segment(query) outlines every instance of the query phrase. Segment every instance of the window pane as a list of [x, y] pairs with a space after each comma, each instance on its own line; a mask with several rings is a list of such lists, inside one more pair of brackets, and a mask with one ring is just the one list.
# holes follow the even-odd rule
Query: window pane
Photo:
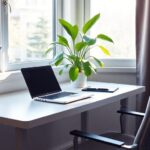
[[27, 61], [38, 60], [44, 59], [44, 51], [48, 48], [48, 44], [52, 41], [52, 0], [12, 0], [10, 1], [12, 8], [12, 10], [9, 15], [9, 24], [8, 22], [9, 28], [9, 47], [8, 52], [9, 62], [12, 63]]
[[[110, 51], [111, 55], [111, 58], [128, 58], [135, 59], [135, 7], [136, 3], [135, 0], [91, 0], [91, 6], [90, 4], [91, 10], [91, 17], [99, 12], [101, 15], [99, 22], [92, 28], [91, 33], [93, 37], [99, 33], [103, 33], [110, 36], [114, 41], [114, 44], [112, 44], [107, 42], [99, 41]], [[91, 55], [94, 55], [100, 58], [105, 58], [106, 56], [98, 49], [92, 49], [91, 51]]]

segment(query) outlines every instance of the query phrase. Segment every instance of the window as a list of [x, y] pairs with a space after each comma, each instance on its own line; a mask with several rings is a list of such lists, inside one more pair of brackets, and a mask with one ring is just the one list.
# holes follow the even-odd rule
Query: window
[[8, 59], [9, 63], [19, 63], [25, 61], [36, 60], [43, 59], [44, 55], [43, 56], [43, 52], [48, 46], [50, 39], [52, 40], [52, 23], [51, 25], [52, 19], [52, 13], [50, 12], [52, 5], [51, 1], [47, 0], [44, 1], [44, 4], [42, 0], [31, 0], [33, 1], [25, 0], [12, 0], [11, 2], [12, 10], [9, 14], [8, 24], [9, 26], [9, 40], [8, 55]]
[[[101, 53], [99, 49], [93, 49], [90, 51], [90, 55], [96, 55], [96, 57], [110, 61], [110, 58], [116, 60], [121, 59], [130, 59], [135, 60], [135, 6], [136, 0], [82, 0], [78, 1], [74, 0], [33, 0], [1, 0], [0, 3], [0, 44], [1, 51], [0, 52], [0, 70], [15, 70], [27, 66], [36, 65], [34, 64], [40, 65], [44, 63], [48, 64], [50, 59], [54, 56], [52, 53], [47, 57], [43, 55], [49, 44], [51, 42], [56, 40], [56, 35], [62, 33], [62, 31], [56, 23], [58, 18], [69, 18], [66, 20], [77, 23], [81, 26], [84, 18], [89, 18], [93, 16], [98, 13], [101, 13], [101, 17], [99, 21], [92, 29], [90, 33], [93, 37], [95, 34], [95, 32], [101, 32], [105, 34], [110, 36], [114, 40], [114, 44], [108, 43], [102, 43], [105, 47], [109, 49], [112, 57], [107, 57]], [[11, 11], [8, 6], [8, 4], [4, 4], [5, 1], [11, 4]]]
[[92, 28], [91, 33], [90, 33], [93, 38], [97, 33], [101, 32], [105, 34], [110, 36], [114, 41], [114, 44], [109, 43], [107, 42], [102, 44], [110, 50], [111, 56], [107, 57], [101, 53], [100, 53], [98, 49], [92, 49], [90, 52], [91, 55], [95, 55], [99, 58], [123, 59], [135, 59], [135, 12], [136, 0], [91, 0], [87, 10], [90, 9], [90, 17], [94, 16], [95, 14], [100, 13], [101, 15], [99, 22]]
[[25, 61], [29, 61], [43, 59], [44, 55], [43, 56], [43, 52], [48, 46], [50, 39], [52, 40], [52, 1], [46, 0], [44, 2], [41, 0], [11, 0], [11, 4], [12, 10], [9, 14], [8, 24], [9, 26], [9, 36], [8, 59], [9, 63], [19, 63]]
[[[1, 3], [1, 10], [2, 16], [1, 20], [3, 24], [1, 25], [2, 37], [2, 42], [1, 40], [3, 46], [2, 49], [1, 57], [3, 57], [0, 62], [2, 67], [2, 62], [6, 71], [7, 66], [7, 70], [13, 66], [16, 66], [12, 68], [14, 69], [18, 68], [18, 66], [29, 63], [40, 62], [47, 59], [51, 59], [53, 57], [53, 53], [51, 53], [48, 57], [44, 55], [44, 53], [48, 47], [50, 42], [54, 40], [56, 33], [55, 31], [56, 27], [54, 27], [56, 24], [55, 19], [56, 21], [56, 11], [56, 1], [50, 0], [9, 0], [8, 2], [4, 0], [2, 0]], [[11, 8], [10, 9], [8, 3], [10, 4]]]

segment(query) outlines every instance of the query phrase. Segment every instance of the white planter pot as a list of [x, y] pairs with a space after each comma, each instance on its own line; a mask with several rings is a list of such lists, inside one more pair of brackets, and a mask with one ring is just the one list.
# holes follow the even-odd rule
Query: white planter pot
[[78, 78], [74, 81], [72, 83], [75, 88], [83, 88], [87, 86], [87, 75], [86, 77], [83, 73], [79, 73]]

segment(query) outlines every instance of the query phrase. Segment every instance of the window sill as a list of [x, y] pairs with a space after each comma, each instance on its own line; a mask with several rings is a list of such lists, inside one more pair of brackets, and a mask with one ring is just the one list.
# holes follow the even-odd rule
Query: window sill
[[[9, 80], [8, 77], [9, 79], [12, 75], [13, 79], [17, 78], [16, 79], [20, 76], [22, 76], [20, 70], [15, 70], [17, 71], [11, 71], [1, 72], [0, 75], [0, 82], [3, 80]], [[55, 73], [57, 73], [59, 70], [60, 68], [61, 70], [62, 66], [58, 67], [53, 66], [55, 67], [53, 67]]]
[[[0, 73], [0, 93], [3, 93], [17, 91], [27, 89], [25, 82], [21, 73], [19, 69], [18, 71], [10, 71], [2, 73]], [[67, 73], [67, 71], [64, 71], [64, 74], [60, 76], [59, 74], [59, 70], [62, 66], [58, 67], [53, 67], [54, 72], [57, 78], [60, 83], [67, 82], [69, 79]]]
[[136, 68], [134, 67], [106, 67], [104, 68], [98, 68], [97, 71], [103, 73], [136, 73]]
[[[27, 88], [22, 75], [20, 71], [8, 71], [10, 72], [0, 73], [0, 93], [3, 93], [15, 91], [22, 90]], [[104, 68], [97, 68], [99, 74], [99, 72], [102, 73], [119, 73], [117, 74], [122, 73], [131, 73], [135, 74], [136, 72], [136, 68], [128, 67], [106, 67]], [[60, 76], [58, 73], [60, 68], [64, 67], [62, 66], [58, 67], [53, 67], [55, 73], [57, 77], [59, 82], [61, 83], [69, 81], [69, 76], [68, 78], [67, 70], [65, 71], [63, 75]]]
[[[134, 67], [105, 67], [103, 68], [97, 68], [97, 72], [108, 73], [106, 72], [111, 73], [136, 73], [136, 68]], [[19, 71], [7, 71], [9, 72], [0, 73], [0, 83], [2, 80], [6, 80], [11, 76], [13, 76], [17, 78], [17, 77], [21, 75], [21, 72]], [[53, 68], [55, 73], [57, 74], [62, 67], [63, 69], [63, 66], [56, 67], [54, 66]], [[64, 71], [67, 72], [67, 70]]]

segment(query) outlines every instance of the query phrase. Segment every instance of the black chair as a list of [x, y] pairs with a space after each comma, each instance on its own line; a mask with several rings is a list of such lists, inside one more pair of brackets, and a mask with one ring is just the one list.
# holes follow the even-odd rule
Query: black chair
[[[74, 135], [74, 150], [123, 150], [127, 149], [132, 150], [150, 150], [150, 97], [149, 99], [145, 113], [142, 113], [133, 111], [123, 110], [119, 110], [118, 113], [120, 113], [121, 133], [113, 132], [106, 133], [101, 135], [93, 134], [94, 133], [89, 133], [77, 130], [74, 130], [69, 133], [72, 135]], [[131, 115], [144, 118], [143, 119], [142, 122], [135, 137], [133, 136], [131, 136], [122, 132], [122, 127], [123, 123], [122, 116], [124, 115]], [[83, 138], [88, 140], [85, 140], [79, 144], [78, 143], [78, 137]]]

